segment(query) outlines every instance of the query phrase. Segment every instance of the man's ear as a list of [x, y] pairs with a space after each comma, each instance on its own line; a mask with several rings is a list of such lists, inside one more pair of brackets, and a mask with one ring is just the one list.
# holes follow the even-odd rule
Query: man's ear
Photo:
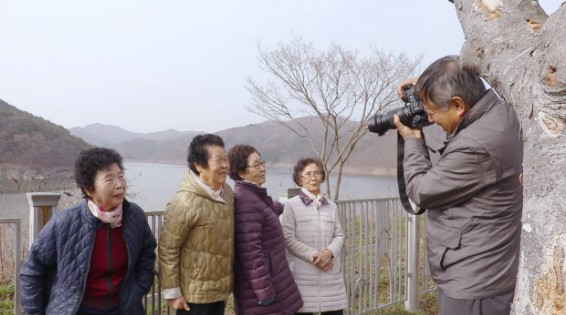
[[469, 107], [460, 96], [453, 96], [450, 101], [451, 106], [453, 106], [458, 116], [462, 117], [466, 114], [469, 109]]

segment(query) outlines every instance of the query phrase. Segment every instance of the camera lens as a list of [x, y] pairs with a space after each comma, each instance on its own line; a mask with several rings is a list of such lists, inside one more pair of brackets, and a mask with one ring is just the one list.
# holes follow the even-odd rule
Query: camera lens
[[367, 128], [368, 126], [369, 131], [382, 135], [387, 131], [391, 129], [395, 129], [396, 127], [393, 120], [394, 115], [398, 113], [401, 109], [395, 109], [390, 111], [383, 114], [375, 114], [368, 122]]

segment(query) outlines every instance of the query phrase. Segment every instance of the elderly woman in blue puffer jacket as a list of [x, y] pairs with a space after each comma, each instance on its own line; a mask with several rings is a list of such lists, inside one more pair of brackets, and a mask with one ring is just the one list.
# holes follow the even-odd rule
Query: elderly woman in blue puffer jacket
[[95, 148], [81, 152], [75, 164], [75, 179], [85, 198], [77, 205], [56, 214], [45, 226], [34, 241], [27, 260], [20, 271], [22, 304], [26, 314], [53, 314], [62, 315], [71, 314], [88, 315], [111, 314], [145, 314], [142, 302], [143, 296], [149, 291], [154, 279], [154, 271], [156, 241], [150, 229], [142, 209], [138, 206], [125, 200], [126, 188], [122, 158], [116, 151], [104, 148]]

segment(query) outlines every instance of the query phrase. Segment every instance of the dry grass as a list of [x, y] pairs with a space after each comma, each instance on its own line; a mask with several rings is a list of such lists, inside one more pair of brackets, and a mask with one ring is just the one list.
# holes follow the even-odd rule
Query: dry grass
[[9, 314], [13, 314], [14, 310], [14, 287], [13, 283], [3, 282], [1, 283], [0, 284], [0, 315]]

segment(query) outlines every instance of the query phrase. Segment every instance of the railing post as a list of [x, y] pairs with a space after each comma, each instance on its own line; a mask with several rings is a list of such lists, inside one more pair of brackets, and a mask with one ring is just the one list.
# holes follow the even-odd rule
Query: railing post
[[419, 222], [418, 217], [407, 213], [407, 299], [405, 302], [405, 307], [407, 311], [412, 312], [418, 311], [419, 296], [418, 283], [419, 276], [418, 259], [419, 255], [418, 250], [419, 228]]
[[35, 192], [33, 193], [26, 193], [29, 207], [30, 205], [29, 220], [29, 243], [28, 247], [30, 247], [38, 233], [45, 225], [52, 216], [54, 208], [56, 208], [61, 197], [61, 194], [57, 193], [39, 192]]

